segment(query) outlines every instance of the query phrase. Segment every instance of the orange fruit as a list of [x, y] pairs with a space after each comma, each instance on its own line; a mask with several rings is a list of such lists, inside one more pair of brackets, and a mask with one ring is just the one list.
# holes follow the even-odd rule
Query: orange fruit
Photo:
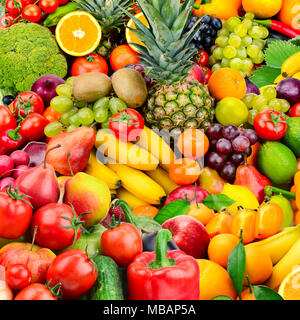
[[295, 225], [296, 225], [300, 224], [300, 210], [299, 210], [295, 212], [294, 217], [294, 221]]
[[295, 29], [299, 29], [300, 27], [300, 23], [299, 19], [300, 15], [300, 11], [299, 0], [283, 0], [282, 6], [278, 16], [280, 21], [286, 24], [291, 26]]
[[228, 257], [233, 249], [239, 242], [239, 238], [234, 235], [230, 234], [226, 233], [228, 234], [221, 234], [217, 235], [211, 239], [211, 240], [208, 247], [208, 256], [210, 260], [215, 262], [222, 266], [222, 267], [227, 268]]
[[[138, 44], [144, 46], [145, 46], [143, 42], [139, 41], [141, 40], [128, 28], [136, 29], [136, 27], [132, 19], [130, 19], [127, 24], [125, 35], [127, 42], [132, 49], [137, 52], [139, 52], [138, 49], [134, 44]], [[136, 14], [135, 17], [137, 19], [146, 26], [149, 27], [148, 21], [147, 20], [143, 14], [144, 13], [140, 12]]]
[[277, 14], [280, 10], [282, 5], [282, 0], [243, 0], [242, 2], [243, 8], [246, 12], [250, 12], [254, 13], [257, 18], [264, 19], [272, 17]]
[[283, 298], [285, 300], [300, 300], [300, 266], [295, 266], [291, 272], [285, 277], [280, 286], [278, 292]]
[[210, 220], [206, 226], [206, 230], [211, 238], [219, 234], [228, 233], [230, 233], [233, 216], [232, 214], [225, 212], [219, 212]]
[[241, 231], [242, 229], [242, 233], [243, 243], [247, 244], [255, 240], [255, 226], [257, 213], [255, 210], [245, 209], [239, 209], [238, 213], [234, 216], [231, 227], [231, 233], [238, 237], [240, 237]]
[[200, 175], [201, 171], [199, 164], [194, 160], [189, 158], [181, 158], [183, 159], [178, 159], [171, 163], [169, 171], [169, 175], [171, 179], [175, 184], [182, 185], [188, 185], [192, 184], [197, 181]]
[[248, 282], [246, 276], [248, 276], [251, 284], [255, 285], [264, 283], [272, 274], [273, 266], [272, 261], [269, 255], [265, 251], [258, 247], [254, 246], [245, 246], [246, 258], [245, 277], [244, 284], [246, 286], [248, 286]]
[[178, 138], [177, 142], [177, 146], [179, 150], [185, 157], [193, 159], [197, 159], [202, 157], [207, 153], [209, 146], [209, 140], [205, 133], [201, 130], [197, 129], [187, 129], [183, 131]]
[[245, 80], [239, 71], [229, 68], [222, 68], [212, 73], [208, 83], [208, 88], [210, 92], [217, 100], [221, 100], [227, 97], [233, 97], [238, 99], [242, 99], [246, 93], [246, 84]]
[[215, 297], [221, 295], [225, 295], [235, 299], [236, 295], [236, 291], [235, 290], [231, 279], [226, 269], [225, 269], [216, 263], [212, 261], [205, 259], [196, 259], [199, 265], [200, 271], [200, 300], [210, 300]]
[[[246, 289], [242, 291], [241, 296], [241, 300], [256, 300], [256, 299], [254, 295], [253, 288], [252, 289], [251, 288], [252, 292], [250, 292], [250, 288], [246, 288]], [[239, 296], [238, 298], [237, 296], [236, 300], [240, 300]]]
[[188, 215], [193, 217], [199, 221], [204, 225], [207, 225], [210, 220], [215, 217], [214, 210], [210, 209], [203, 204], [201, 203], [197, 203], [199, 204], [192, 204], [187, 214]]
[[154, 218], [158, 212], [160, 210], [154, 206], [148, 205], [141, 205], [143, 206], [139, 206], [133, 209], [133, 212], [135, 216], [140, 216]]
[[92, 52], [96, 49], [100, 42], [102, 35], [102, 30], [96, 19], [90, 14], [84, 11], [75, 11], [67, 14], [59, 21], [56, 27], [55, 34], [57, 42], [61, 49], [68, 54], [74, 56], [84, 56]]

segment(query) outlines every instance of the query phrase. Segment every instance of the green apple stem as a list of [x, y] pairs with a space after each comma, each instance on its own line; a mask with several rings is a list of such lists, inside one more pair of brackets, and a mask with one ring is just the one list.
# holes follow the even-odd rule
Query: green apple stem
[[46, 160], [47, 156], [49, 153], [50, 152], [55, 149], [59, 148], [62, 146], [59, 144], [57, 145], [52, 148], [51, 148], [46, 152], [44, 160], [44, 167], [46, 170]]
[[39, 226], [35, 225], [33, 235], [31, 246], [30, 250], [31, 252], [34, 246], [35, 239], [38, 228], [38, 227]]

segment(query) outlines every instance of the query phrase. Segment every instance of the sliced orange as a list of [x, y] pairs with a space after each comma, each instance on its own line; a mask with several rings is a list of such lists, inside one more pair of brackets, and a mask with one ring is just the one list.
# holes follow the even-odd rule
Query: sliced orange
[[300, 300], [300, 266], [295, 266], [291, 272], [287, 275], [281, 284], [279, 288], [278, 293], [282, 296], [284, 300]]
[[86, 12], [82, 11], [74, 11], [66, 15], [61, 19], [57, 25], [55, 33], [57, 42], [61, 49], [68, 54], [74, 56], [84, 56], [94, 51], [98, 46], [102, 36], [102, 30], [96, 19], [90, 14]]
[[[126, 28], [126, 30], [125, 34], [127, 42], [132, 49], [137, 52], [139, 52], [137, 47], [132, 44], [133, 43], [145, 46], [143, 42], [140, 41], [140, 40], [130, 29]], [[136, 14], [135, 17], [137, 19], [141, 22], [146, 26], [149, 27], [148, 21], [146, 19], [142, 12], [140, 12]], [[136, 29], [136, 27], [132, 19], [130, 19], [127, 24], [127, 27], [129, 27], [133, 29]]]

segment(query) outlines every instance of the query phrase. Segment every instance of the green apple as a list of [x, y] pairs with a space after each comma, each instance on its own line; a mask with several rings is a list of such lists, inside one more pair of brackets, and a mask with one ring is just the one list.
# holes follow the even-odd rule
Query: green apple
[[248, 117], [248, 109], [245, 103], [242, 101], [236, 98], [230, 97], [228, 97], [221, 100], [217, 103], [216, 110], [216, 117], [219, 123], [225, 126], [226, 125], [232, 125], [239, 126], [243, 124], [247, 121]]

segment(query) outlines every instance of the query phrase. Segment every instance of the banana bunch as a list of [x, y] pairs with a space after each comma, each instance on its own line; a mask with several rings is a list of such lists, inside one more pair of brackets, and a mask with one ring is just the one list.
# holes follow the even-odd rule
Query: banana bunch
[[105, 164], [104, 158], [98, 159], [95, 150], [91, 154], [85, 172], [103, 181], [107, 184], [111, 191], [112, 196], [126, 201], [132, 209], [138, 206], [149, 204], [155, 205], [159, 205], [170, 192], [179, 187], [170, 178], [168, 173], [169, 165], [174, 159], [174, 152], [162, 138], [149, 128], [145, 127], [137, 143], [124, 142], [119, 140], [109, 131], [102, 130], [98, 131], [96, 138], [95, 146], [101, 154], [114, 161], [109, 161]]
[[286, 59], [281, 68], [281, 74], [275, 79], [274, 83], [276, 84], [280, 82], [282, 80], [289, 77], [295, 78], [300, 80], [300, 51], [291, 56], [287, 59]]

